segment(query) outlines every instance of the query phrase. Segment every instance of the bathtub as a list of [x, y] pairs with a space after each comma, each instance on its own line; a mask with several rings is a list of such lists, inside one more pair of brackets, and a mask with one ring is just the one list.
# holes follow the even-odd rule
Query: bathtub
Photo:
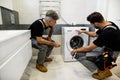
[[0, 33], [0, 80], [20, 80], [21, 77], [28, 63], [31, 58], [32, 54], [32, 50], [30, 38], [30, 31], [28, 30], [1, 30]]

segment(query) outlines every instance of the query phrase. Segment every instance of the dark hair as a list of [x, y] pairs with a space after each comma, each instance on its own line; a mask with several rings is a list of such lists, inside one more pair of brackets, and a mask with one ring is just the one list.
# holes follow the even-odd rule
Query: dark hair
[[59, 19], [59, 17], [57, 13], [53, 10], [48, 10], [46, 14], [46, 17], [49, 17], [55, 20]]
[[97, 12], [95, 12], [91, 13], [89, 16], [88, 14], [87, 21], [89, 21], [91, 23], [100, 22], [100, 23], [104, 21], [104, 19], [101, 13]]

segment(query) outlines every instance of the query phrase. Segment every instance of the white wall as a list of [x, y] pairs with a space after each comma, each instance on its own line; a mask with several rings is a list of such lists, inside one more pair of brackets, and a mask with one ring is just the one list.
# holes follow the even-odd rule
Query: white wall
[[109, 0], [108, 10], [107, 19], [108, 20], [115, 22], [120, 28], [120, 0]]
[[[62, 19], [61, 17], [58, 21], [59, 24], [66, 24], [66, 22], [69, 24], [84, 24], [88, 23], [86, 19], [86, 18], [91, 12], [98, 11], [102, 13], [105, 18], [105, 19], [110, 20], [116, 22], [119, 26], [120, 24], [120, 14], [119, 16], [120, 11], [119, 6], [120, 0], [89, 0], [91, 1], [87, 0], [61, 0], [61, 13]], [[35, 20], [39, 18], [40, 18], [40, 14], [39, 10], [40, 12], [39, 5], [39, 0], [0, 0], [0, 6], [3, 6], [12, 10], [15, 10], [19, 12], [19, 18], [20, 24], [30, 24]]]
[[13, 10], [13, 7], [12, 0], [0, 0], [0, 6], [6, 7], [7, 8]]
[[[97, 0], [93, 0], [88, 2], [88, 0], [70, 0], [72, 1], [66, 0], [61, 0], [61, 15], [68, 24], [73, 24], [71, 23], [78, 24], [82, 24], [89, 23], [86, 20], [87, 15], [92, 12], [97, 10]], [[19, 12], [19, 18], [20, 24], [30, 24], [35, 20], [39, 18], [40, 18], [39, 5], [39, 0], [22, 0], [16, 1], [18, 0], [13, 0], [13, 9]], [[58, 22], [60, 24], [67, 24], [61, 19], [59, 19]]]
[[15, 10], [19, 12], [19, 18], [20, 24], [30, 24], [35, 20], [39, 18], [40, 18], [39, 5], [39, 0], [13, 0], [14, 7], [13, 5], [14, 9]]
[[79, 24], [83, 24], [87, 23], [86, 19], [87, 15], [91, 13], [92, 12], [97, 10], [97, 0], [61, 0], [61, 16], [68, 22], [66, 23], [73, 24], [71, 23]]
[[[110, 20], [114, 22], [118, 25], [120, 26], [120, 8], [119, 10], [120, 4], [120, 0], [89, 0], [91, 1], [87, 0], [69, 0], [71, 1], [67, 0], [61, 0], [61, 15], [65, 20], [65, 21], [70, 24], [74, 23], [79, 24], [84, 24], [88, 23], [86, 19], [87, 16], [92, 12], [97, 11], [101, 13], [102, 13], [102, 14], [106, 20]], [[61, 23], [64, 23], [66, 22], [63, 22], [62, 21], [62, 19], [61, 22]]]
[[101, 13], [104, 17], [106, 19], [108, 15], [108, 10], [109, 0], [97, 0], [97, 11]]
[[98, 1], [97, 5], [98, 3], [97, 10], [97, 11], [101, 12], [103, 16], [104, 16], [106, 20], [115, 22], [120, 28], [120, 8], [119, 10], [120, 4], [120, 0], [98, 0]]

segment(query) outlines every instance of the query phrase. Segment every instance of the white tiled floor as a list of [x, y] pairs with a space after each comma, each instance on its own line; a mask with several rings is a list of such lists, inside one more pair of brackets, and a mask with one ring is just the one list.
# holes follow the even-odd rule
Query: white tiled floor
[[[29, 64], [25, 73], [24, 73], [22, 78], [20, 79], [23, 80], [96, 80], [92, 78], [91, 75], [92, 73], [85, 67], [80, 63], [78, 62], [63, 62], [62, 56], [60, 55], [54, 55], [50, 56], [53, 58], [53, 61], [49, 63], [45, 63], [46, 67], [47, 65], [48, 71], [49, 72], [43, 73], [39, 71], [35, 68], [36, 56], [33, 56]], [[105, 80], [120, 80], [117, 76], [113, 74], [113, 76]]]

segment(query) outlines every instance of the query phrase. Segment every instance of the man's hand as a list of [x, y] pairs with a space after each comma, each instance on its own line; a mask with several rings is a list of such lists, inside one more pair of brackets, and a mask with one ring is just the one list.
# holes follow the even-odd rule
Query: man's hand
[[75, 49], [71, 51], [71, 55], [74, 56], [77, 51], [75, 50], [77, 49]]
[[77, 34], [85, 33], [87, 31], [85, 30], [77, 30], [75, 31], [79, 33]]
[[61, 45], [59, 43], [55, 42], [54, 43], [54, 47], [60, 47]]

